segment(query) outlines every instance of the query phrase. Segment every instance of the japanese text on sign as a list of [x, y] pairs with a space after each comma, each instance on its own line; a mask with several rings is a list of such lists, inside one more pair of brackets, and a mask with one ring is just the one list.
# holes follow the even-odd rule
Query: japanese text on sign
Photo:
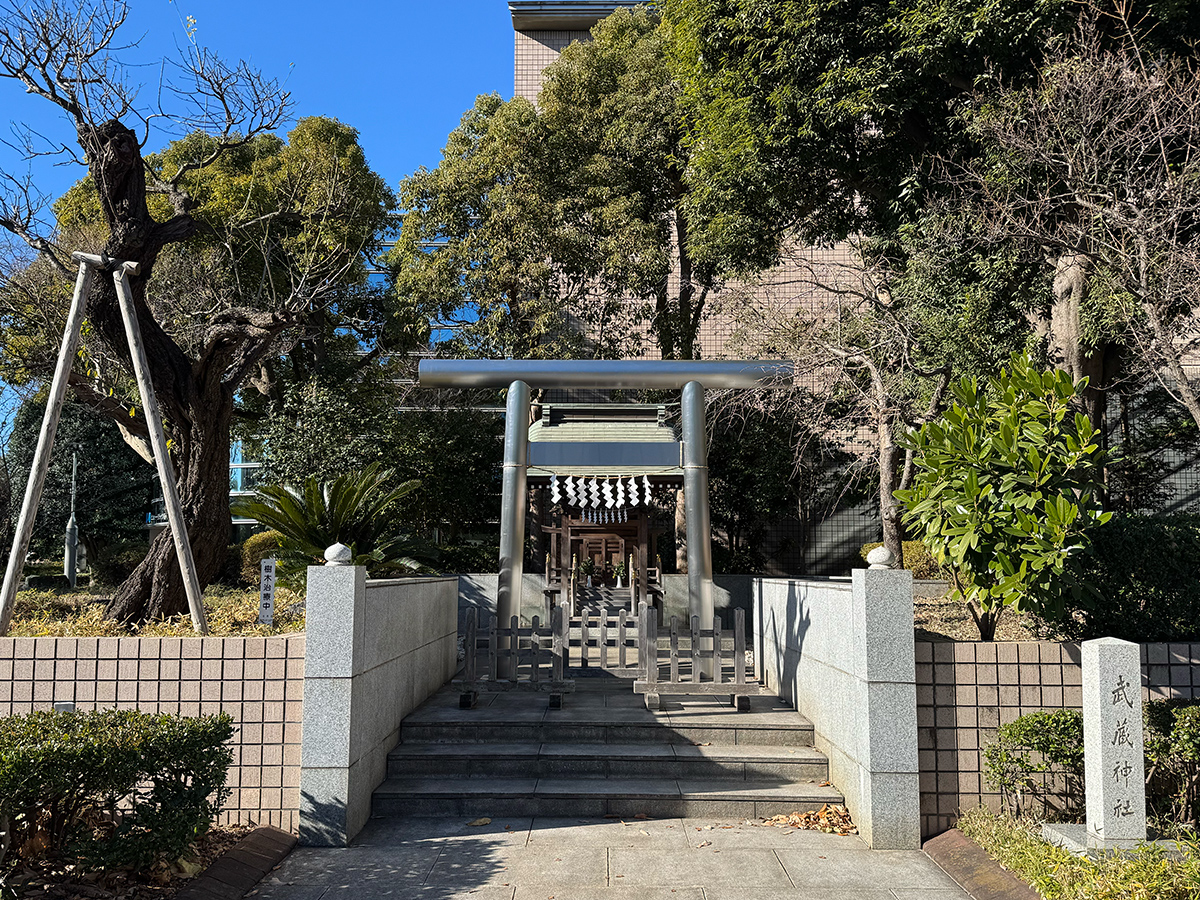
[[274, 558], [262, 559], [260, 566], [260, 602], [258, 623], [269, 625], [273, 624], [274, 603], [275, 595], [275, 572], [276, 562]]

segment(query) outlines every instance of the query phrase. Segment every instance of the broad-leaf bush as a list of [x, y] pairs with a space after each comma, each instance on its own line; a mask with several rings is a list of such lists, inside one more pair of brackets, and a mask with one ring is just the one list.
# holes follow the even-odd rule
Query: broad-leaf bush
[[1022, 716], [998, 728], [996, 741], [986, 747], [983, 754], [985, 780], [992, 788], [999, 791], [1005, 808], [1015, 816], [1030, 812], [1033, 805], [1064, 818], [1078, 814], [1083, 796], [1084, 763], [1082, 737], [1082, 714], [1076, 709], [1062, 709], [1053, 711], [1039, 711]]
[[1178, 514], [1159, 517], [1119, 515], [1092, 535], [1092, 551], [1081, 559], [1082, 576], [1097, 588], [1095, 593], [1085, 592], [1068, 602], [1068, 615], [1050, 624], [1057, 636], [1073, 641], [1109, 636], [1136, 642], [1200, 641], [1200, 515]]
[[45, 711], [0, 719], [0, 817], [8, 816], [12, 838], [6, 866], [25, 858], [72, 857], [89, 867], [144, 869], [160, 859], [178, 859], [195, 838], [206, 831], [230, 793], [225, 784], [233, 753], [227, 743], [233, 734], [232, 719], [226, 714], [194, 718], [111, 709], [86, 712]]
[[1108, 521], [1112, 514], [1101, 511], [1093, 478], [1100, 458], [1097, 436], [1086, 416], [1075, 409], [1075, 399], [1087, 382], [1074, 383], [1064, 371], [1039, 372], [1027, 357], [1016, 355], [1006, 369], [982, 387], [975, 378], [964, 378], [952, 387], [955, 403], [940, 417], [899, 440], [915, 452], [917, 469], [912, 488], [895, 494], [906, 506], [905, 516], [941, 566], [950, 572], [955, 595], [968, 603], [983, 640], [992, 640], [1003, 610], [1035, 613], [1054, 622], [1064, 615], [1067, 597], [1080, 598], [1085, 586], [1072, 559], [1088, 549], [1088, 529]]

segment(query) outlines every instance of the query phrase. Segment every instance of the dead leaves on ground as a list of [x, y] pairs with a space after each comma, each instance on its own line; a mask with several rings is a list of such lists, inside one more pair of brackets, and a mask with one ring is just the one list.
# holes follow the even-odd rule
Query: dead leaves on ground
[[845, 836], [858, 834], [858, 829], [853, 823], [846, 806], [837, 804], [825, 804], [816, 812], [799, 812], [777, 815], [766, 819], [763, 825], [794, 828], [802, 830], [817, 830], [827, 833]]

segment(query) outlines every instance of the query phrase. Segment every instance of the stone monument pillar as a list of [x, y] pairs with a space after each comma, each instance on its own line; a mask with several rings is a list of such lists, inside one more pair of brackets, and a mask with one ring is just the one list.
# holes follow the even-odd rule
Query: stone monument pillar
[[1087, 847], [1105, 850], [1131, 848], [1146, 839], [1145, 789], [1140, 654], [1140, 645], [1115, 638], [1103, 638], [1083, 642], [1082, 647], [1082, 665]]

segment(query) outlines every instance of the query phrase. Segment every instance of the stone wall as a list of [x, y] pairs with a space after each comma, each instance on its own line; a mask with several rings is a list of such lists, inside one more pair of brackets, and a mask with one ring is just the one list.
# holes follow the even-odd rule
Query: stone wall
[[269, 824], [294, 832], [298, 826], [300, 755], [305, 669], [305, 635], [255, 638], [0, 638], [0, 716], [50, 709], [57, 702], [70, 702], [82, 710], [110, 707], [196, 716], [226, 711], [235, 722], [233, 766], [227, 783], [234, 789], [221, 817], [222, 822]]
[[385, 779], [388, 754], [398, 742], [401, 720], [449, 680], [457, 667], [457, 577], [413, 578], [367, 582], [363, 566], [309, 567], [306, 612], [308, 635], [303, 742], [300, 779], [300, 838], [305, 844], [342, 847], [360, 831], [370, 815], [372, 793]]
[[[1081, 649], [1078, 643], [1038, 642], [916, 642], [916, 647], [917, 711], [922, 834], [931, 837], [953, 826], [960, 810], [983, 806], [999, 810], [1001, 797], [987, 787], [982, 774], [982, 749], [995, 739], [997, 727], [1038, 710], [1082, 709]], [[1200, 643], [1142, 644], [1143, 700], [1200, 698]]]
[[755, 660], [758, 677], [813, 722], [816, 747], [829, 757], [830, 779], [841, 791], [866, 843], [875, 849], [912, 849], [920, 846], [913, 641], [911, 574], [905, 571], [855, 570], [851, 582], [755, 580]]

